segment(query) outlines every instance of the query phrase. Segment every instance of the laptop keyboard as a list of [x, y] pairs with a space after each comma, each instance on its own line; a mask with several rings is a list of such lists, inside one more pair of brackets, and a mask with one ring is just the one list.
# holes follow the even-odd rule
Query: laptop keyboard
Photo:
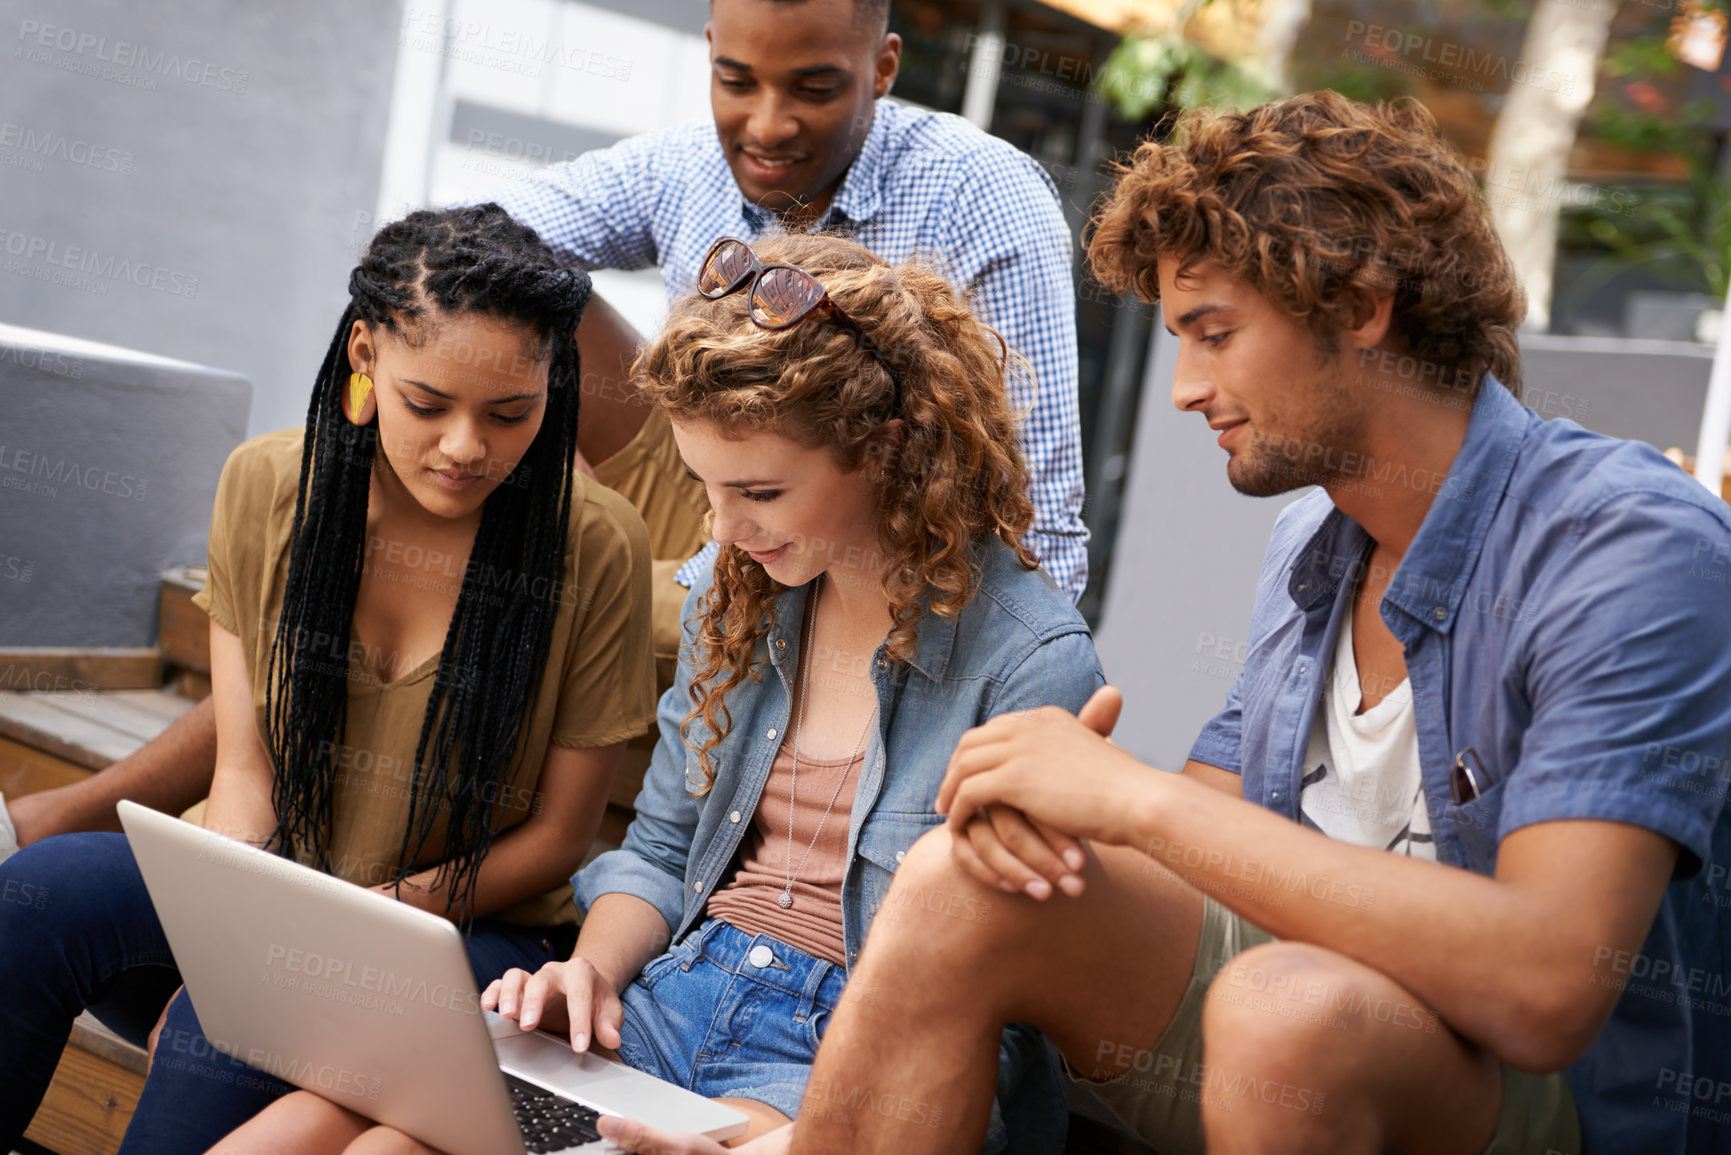
[[595, 1124], [600, 1114], [593, 1109], [505, 1073], [514, 1110], [526, 1148], [533, 1155], [570, 1149], [602, 1141]]

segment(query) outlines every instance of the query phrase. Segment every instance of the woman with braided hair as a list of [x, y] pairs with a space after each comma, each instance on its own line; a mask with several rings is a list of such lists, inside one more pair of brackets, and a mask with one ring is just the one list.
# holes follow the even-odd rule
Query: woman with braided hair
[[[741, 1141], [785, 1142], [785, 1124], [804, 1110], [876, 1110], [857, 1088], [807, 1087], [812, 1059], [875, 920], [992, 919], [991, 902], [890, 891], [894, 871], [918, 838], [944, 821], [933, 806], [956, 740], [993, 716], [1052, 704], [1076, 712], [1103, 681], [1087, 625], [1020, 542], [1033, 517], [1014, 417], [1006, 401], [1004, 347], [938, 274], [913, 266], [893, 267], [856, 243], [824, 235], [716, 242], [688, 295], [634, 367], [639, 386], [666, 411], [686, 467], [707, 489], [719, 555], [688, 596], [677, 676], [659, 706], [660, 739], [622, 849], [601, 855], [574, 880], [586, 917], [569, 961], [513, 969], [483, 993], [482, 1004], [526, 1025], [568, 1031], [577, 1051], [592, 1048], [744, 1111], [753, 1122]], [[1064, 1107], [1038, 1036], [1013, 1026], [999, 1038], [999, 1085], [985, 1150], [1050, 1151], [1061, 1141]], [[424, 1151], [415, 1141], [304, 1093], [284, 1099], [220, 1145], [221, 1153]], [[1083, 850], [1000, 810], [971, 833], [989, 861], [1038, 861], [1069, 886]], [[602, 1131], [638, 1151], [714, 1149], [710, 1141], [646, 1135], [634, 1123], [604, 1118]], [[911, 1127], [937, 1127], [945, 1107], [936, 1091], [932, 1101], [889, 1104]], [[1046, 898], [1052, 887], [1022, 870], [1028, 894]], [[878, 992], [847, 987], [848, 997], [872, 1001]]]
[[[204, 824], [447, 918], [464, 930], [477, 983], [566, 956], [576, 936], [570, 879], [595, 835], [625, 742], [653, 722], [648, 538], [639, 514], [619, 496], [585, 478], [574, 462], [580, 377], [574, 333], [591, 291], [586, 274], [564, 268], [538, 237], [494, 205], [416, 212], [380, 230], [349, 280], [349, 300], [315, 381], [306, 425], [243, 443], [224, 468], [212, 521], [208, 585], [196, 600], [209, 614], [219, 756]], [[0, 1151], [29, 1123], [79, 1010], [155, 988], [145, 1027], [179, 978], [123, 836], [85, 833], [37, 842], [0, 866], [0, 882], [31, 882], [54, 897], [42, 910], [0, 917]], [[155, 1037], [151, 1072], [124, 1145], [126, 1152], [200, 1152], [292, 1087], [224, 1056], [220, 1041], [206, 1040], [184, 991], [170, 1000]], [[140, 1037], [138, 1011], [115, 1029]]]

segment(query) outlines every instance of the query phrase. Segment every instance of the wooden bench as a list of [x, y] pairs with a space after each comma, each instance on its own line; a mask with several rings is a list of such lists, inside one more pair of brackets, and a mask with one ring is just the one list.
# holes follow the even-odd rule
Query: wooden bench
[[43, 1102], [25, 1134], [26, 1139], [60, 1155], [106, 1155], [117, 1150], [142, 1092], [146, 1071], [145, 1050], [119, 1038], [87, 1013], [76, 1020], [71, 1039]]

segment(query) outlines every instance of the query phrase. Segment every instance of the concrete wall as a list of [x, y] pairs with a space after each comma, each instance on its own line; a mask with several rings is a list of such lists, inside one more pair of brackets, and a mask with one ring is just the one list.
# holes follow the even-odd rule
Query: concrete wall
[[1142, 760], [1164, 769], [1179, 770], [1201, 725], [1219, 709], [1242, 664], [1250, 611], [1267, 539], [1278, 513], [1294, 498], [1257, 499], [1238, 494], [1226, 480], [1225, 455], [1199, 415], [1177, 411], [1169, 401], [1178, 342], [1157, 325], [1150, 354], [1112, 567], [1096, 641], [1106, 678], [1122, 690], [1127, 703], [1114, 739]]
[[[1254, 499], [1235, 493], [1225, 479], [1225, 458], [1199, 416], [1179, 413], [1169, 402], [1177, 341], [1159, 329], [1152, 344], [1119, 537], [1097, 642], [1106, 677], [1124, 690], [1127, 706], [1115, 739], [1140, 757], [1161, 768], [1179, 769], [1198, 730], [1218, 710], [1242, 666], [1248, 621], [1268, 534], [1278, 513], [1292, 498]], [[1714, 350], [1688, 343], [1542, 336], [1522, 341], [1525, 403], [1547, 418], [1566, 418], [1611, 435], [1693, 450]]]
[[221, 465], [245, 432], [251, 385], [241, 376], [113, 347], [0, 325], [0, 538], [0, 645], [144, 646], [155, 643], [161, 571], [172, 566], [204, 564], [211, 509]]
[[1646, 441], [1660, 449], [1680, 446], [1692, 455], [1699, 432], [1707, 382], [1714, 354], [1714, 347], [1687, 342], [1544, 336], [1523, 338], [1524, 401], [1543, 417], [1572, 419], [1591, 429], [1620, 437]]
[[310, 384], [346, 298], [346, 274], [371, 231], [401, 9], [397, 0], [356, 4], [325, 0], [256, 4], [202, 0], [0, 0], [0, 36], [5, 40], [0, 132], [0, 313], [3, 320], [237, 371], [255, 383], [250, 432], [302, 423]]

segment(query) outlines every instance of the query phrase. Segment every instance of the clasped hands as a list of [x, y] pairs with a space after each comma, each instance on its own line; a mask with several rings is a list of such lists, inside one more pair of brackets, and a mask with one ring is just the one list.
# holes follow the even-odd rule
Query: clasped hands
[[1104, 685], [1075, 716], [1055, 706], [1000, 715], [963, 735], [952, 755], [935, 805], [938, 812], [947, 815], [955, 860], [984, 885], [1045, 900], [1056, 888], [1074, 897], [1084, 890], [1085, 839], [1121, 846], [1136, 839], [1134, 799], [1138, 786], [1148, 781], [1149, 770], [1109, 740], [1123, 705], [1118, 689]]

